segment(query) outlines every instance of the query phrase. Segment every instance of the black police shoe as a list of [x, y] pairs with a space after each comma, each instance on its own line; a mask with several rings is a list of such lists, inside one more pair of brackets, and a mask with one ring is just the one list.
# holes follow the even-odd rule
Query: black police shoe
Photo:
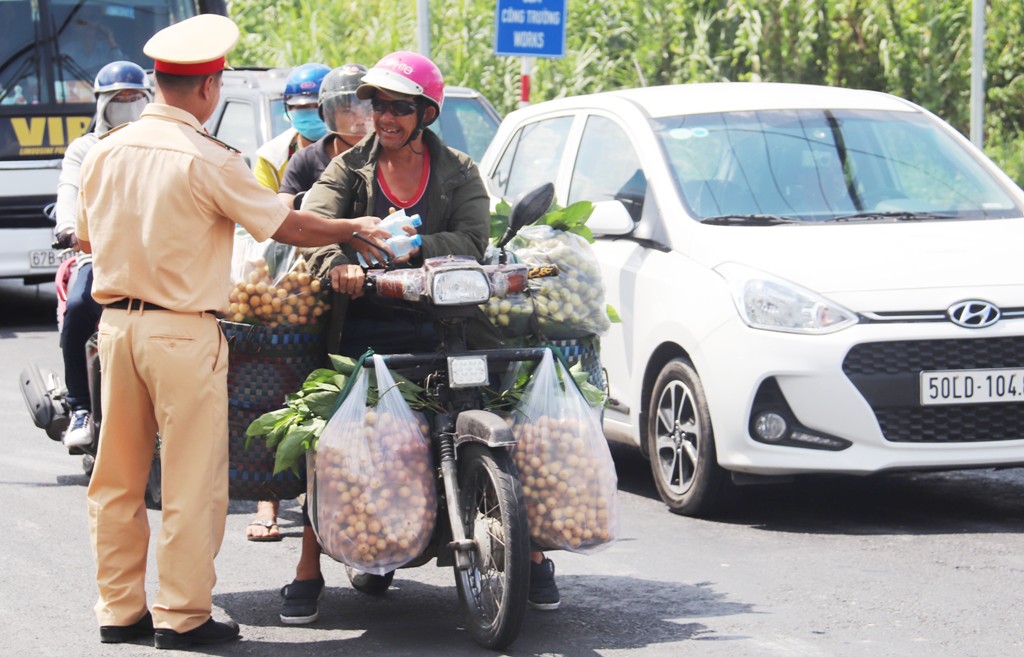
[[154, 628], [151, 613], [147, 610], [145, 614], [138, 621], [126, 626], [121, 626], [109, 625], [100, 627], [100, 639], [102, 643], [123, 643], [153, 636], [154, 632]]
[[159, 628], [155, 630], [154, 645], [156, 649], [181, 649], [190, 647], [194, 645], [207, 645], [227, 642], [240, 638], [240, 632], [238, 624], [232, 621], [218, 622], [211, 617], [203, 624], [191, 630], [181, 633], [169, 629]]

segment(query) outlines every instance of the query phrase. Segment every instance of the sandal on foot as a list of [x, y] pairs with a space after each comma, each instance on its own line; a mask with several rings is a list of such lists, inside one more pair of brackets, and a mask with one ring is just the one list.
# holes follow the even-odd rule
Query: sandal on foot
[[257, 542], [274, 542], [282, 540], [282, 536], [277, 522], [270, 520], [254, 520], [247, 526], [252, 527], [258, 526], [266, 528], [267, 533], [263, 535], [253, 535], [247, 531], [247, 540]]

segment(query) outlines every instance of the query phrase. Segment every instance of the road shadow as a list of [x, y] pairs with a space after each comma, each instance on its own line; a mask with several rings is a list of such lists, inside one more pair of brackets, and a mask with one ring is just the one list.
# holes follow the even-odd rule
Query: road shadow
[[925, 473], [882, 474], [863, 477], [830, 475], [798, 477], [788, 484], [743, 488], [735, 506], [715, 520], [771, 531], [855, 535], [912, 535], [962, 533], [1017, 533], [1024, 529], [1024, 472], [1020, 469], [1004, 469]]
[[[384, 596], [367, 596], [345, 585], [329, 586], [320, 605], [320, 618], [313, 626], [283, 627], [278, 619], [279, 591], [273, 590], [216, 595], [214, 601], [236, 621], [253, 629], [244, 649], [222, 654], [271, 655], [278, 657], [309, 654], [440, 655], [450, 656], [492, 654], [528, 657], [565, 655], [595, 656], [611, 650], [628, 651], [692, 640], [724, 640], [745, 638], [716, 636], [701, 622], [703, 618], [752, 613], [752, 605], [729, 601], [707, 585], [690, 585], [613, 576], [559, 576], [563, 605], [555, 612], [528, 611], [518, 640], [503, 653], [488, 652], [476, 644], [465, 627], [455, 586], [445, 587], [401, 579], [401, 573]], [[276, 640], [283, 631], [294, 635], [294, 642]]]
[[661, 501], [654, 482], [649, 460], [645, 458], [637, 447], [617, 442], [609, 442], [609, 448], [615, 465], [619, 490], [625, 492], [651, 499]]
[[[708, 520], [743, 525], [768, 531], [860, 535], [968, 533], [1016, 533], [1024, 530], [1024, 468], [1010, 468], [918, 473], [890, 473], [867, 476], [821, 475], [798, 476], [785, 483], [738, 487], [734, 504]], [[636, 447], [617, 443], [609, 443], [619, 480], [619, 490], [661, 502], [647, 461]]]

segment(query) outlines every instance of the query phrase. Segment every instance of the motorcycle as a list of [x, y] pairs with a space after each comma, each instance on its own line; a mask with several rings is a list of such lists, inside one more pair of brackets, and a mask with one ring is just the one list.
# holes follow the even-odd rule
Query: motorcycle
[[[546, 349], [538, 348], [469, 349], [466, 340], [467, 322], [489, 298], [525, 290], [529, 276], [557, 275], [557, 267], [529, 269], [525, 264], [507, 264], [504, 248], [520, 228], [536, 221], [550, 208], [554, 195], [553, 186], [547, 185], [522, 196], [514, 205], [509, 218], [509, 229], [498, 243], [499, 265], [481, 265], [473, 258], [450, 256], [427, 259], [421, 269], [368, 270], [366, 288], [369, 293], [406, 302], [426, 312], [434, 321], [440, 335], [439, 349], [430, 353], [380, 355], [388, 368], [421, 385], [442, 410], [435, 414], [428, 435], [434, 461], [438, 506], [432, 538], [422, 554], [401, 568], [417, 567], [436, 557], [438, 566], [453, 566], [459, 598], [472, 637], [485, 648], [500, 649], [515, 641], [524, 619], [529, 588], [531, 543], [523, 492], [511, 452], [517, 443], [507, 420], [484, 407], [483, 388], [498, 380], [515, 362], [540, 361]], [[394, 571], [379, 575], [345, 567], [354, 588], [369, 595], [384, 593], [393, 581]], [[364, 359], [363, 367], [374, 367], [370, 359]]]
[[[19, 374], [20, 389], [36, 427], [43, 429], [51, 440], [60, 442], [69, 425], [72, 411], [67, 401], [67, 388], [61, 375], [51, 369], [30, 362]], [[70, 455], [82, 455], [82, 465], [85, 475], [91, 476], [98, 447], [99, 430], [102, 417], [101, 402], [101, 373], [97, 337], [95, 332], [87, 342], [85, 349], [90, 397], [90, 427], [93, 440], [88, 446], [68, 448]], [[55, 275], [55, 284], [58, 301], [57, 314], [58, 334], [62, 331], [66, 304], [76, 270], [76, 259], [66, 248], [61, 256], [63, 260]], [[151, 466], [146, 491], [146, 501], [149, 508], [159, 509], [161, 505], [161, 475], [158, 435], [156, 449]], [[47, 217], [54, 222], [52, 206], [46, 209]], [[61, 248], [56, 243], [53, 248]]]

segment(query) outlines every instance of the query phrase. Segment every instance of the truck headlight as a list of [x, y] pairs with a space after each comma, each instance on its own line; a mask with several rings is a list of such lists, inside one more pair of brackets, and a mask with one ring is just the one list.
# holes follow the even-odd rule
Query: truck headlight
[[859, 322], [856, 314], [810, 290], [760, 271], [734, 263], [726, 263], [714, 268], [730, 285], [735, 305], [742, 320], [752, 328], [775, 331], [805, 334], [825, 334], [840, 331]]

